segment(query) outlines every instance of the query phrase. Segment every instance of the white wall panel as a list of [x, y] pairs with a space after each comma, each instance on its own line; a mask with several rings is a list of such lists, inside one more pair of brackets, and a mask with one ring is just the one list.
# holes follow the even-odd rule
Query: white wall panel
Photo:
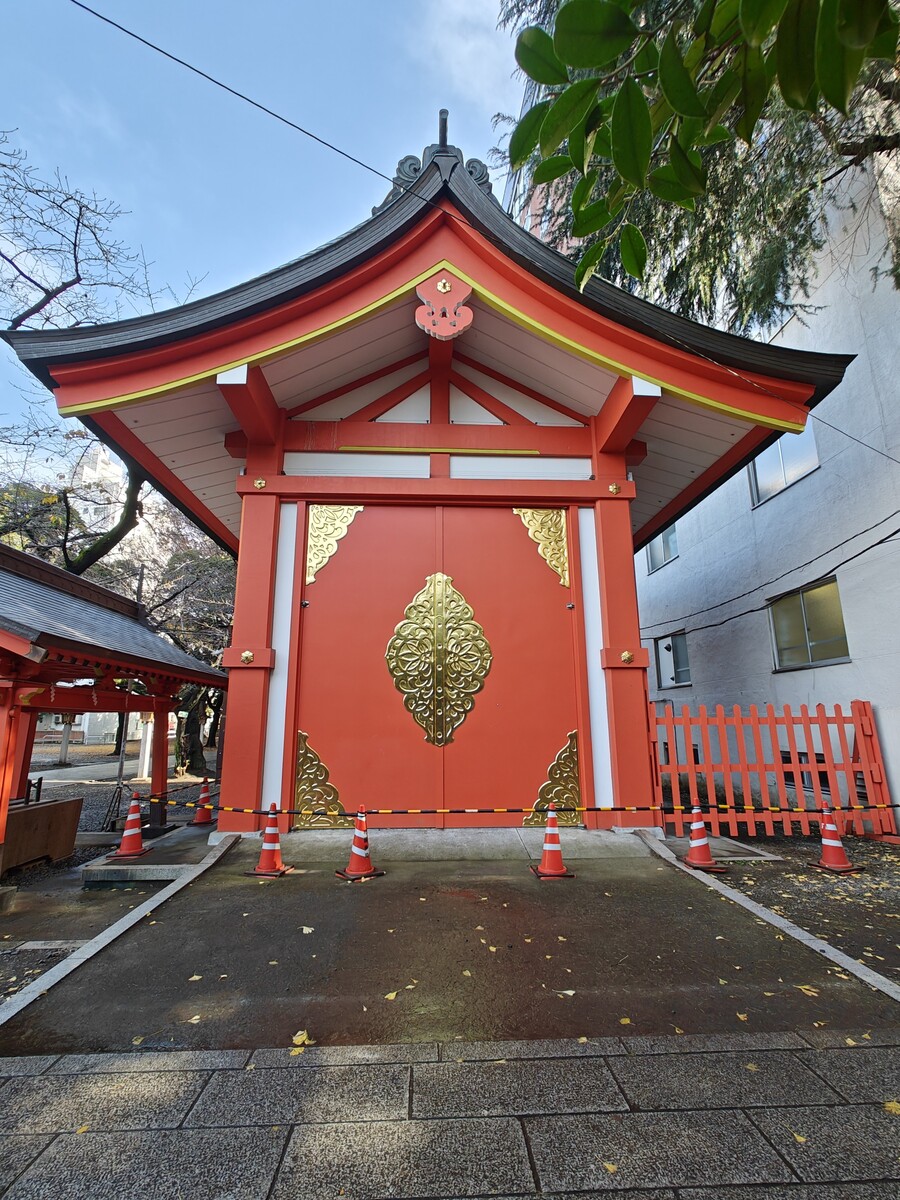
[[291, 619], [295, 573], [295, 556], [298, 508], [297, 504], [282, 504], [280, 510], [273, 607], [272, 644], [275, 654], [274, 667], [270, 675], [266, 728], [266, 739], [263, 764], [262, 807], [267, 809], [273, 802], [280, 810], [283, 773], [285, 726], [285, 717], [290, 646]]

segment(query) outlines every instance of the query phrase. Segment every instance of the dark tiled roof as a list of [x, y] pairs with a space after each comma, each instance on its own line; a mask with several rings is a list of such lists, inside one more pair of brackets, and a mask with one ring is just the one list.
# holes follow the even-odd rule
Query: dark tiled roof
[[853, 356], [804, 351], [754, 341], [714, 329], [665, 310], [598, 278], [591, 280], [582, 295], [574, 284], [572, 262], [519, 226], [490, 195], [474, 165], [464, 164], [456, 147], [429, 147], [426, 163], [404, 190], [396, 187], [371, 218], [339, 238], [286, 265], [233, 288], [174, 309], [104, 325], [63, 330], [34, 330], [0, 331], [24, 363], [48, 386], [53, 386], [52, 369], [56, 364], [102, 358], [144, 350], [228, 325], [311, 292], [375, 256], [409, 230], [445, 195], [455, 204], [466, 220], [521, 267], [582, 306], [658, 341], [736, 369], [807, 383], [813, 388], [813, 405], [838, 385]]
[[[223, 686], [226, 676], [179, 649], [151, 630], [134, 615], [128, 615], [127, 608], [137, 609], [134, 603], [121, 598], [121, 606], [105, 600], [115, 595], [82, 580], [72, 581], [80, 587], [66, 587], [72, 576], [40, 562], [31, 572], [27, 556], [4, 550], [0, 555], [0, 628], [43, 647], [61, 644], [83, 652], [88, 658], [92, 650], [120, 658], [122, 662], [173, 676], [193, 679], [199, 677], [213, 686]], [[52, 585], [53, 576], [62, 576], [60, 588]], [[92, 599], [88, 597], [93, 589], [99, 594]]]

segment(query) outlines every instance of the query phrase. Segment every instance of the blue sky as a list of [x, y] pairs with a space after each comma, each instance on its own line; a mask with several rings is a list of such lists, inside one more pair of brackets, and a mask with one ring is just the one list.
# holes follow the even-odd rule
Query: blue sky
[[[359, 223], [389, 190], [384, 181], [185, 71], [64, 0], [30, 0], [2, 6], [3, 70], [0, 80], [0, 128], [11, 131], [42, 174], [60, 168], [74, 186], [103, 195], [130, 211], [118, 225], [120, 239], [148, 256], [154, 282], [183, 293], [188, 278], [205, 277], [197, 295], [217, 291], [289, 260]], [[242, 0], [91, 0], [91, 6], [355, 155], [390, 177], [399, 158], [436, 140], [438, 109], [450, 109], [450, 138], [467, 156], [485, 158], [495, 139], [490, 123], [494, 112], [517, 110], [522, 85], [514, 76], [513, 41], [495, 28], [498, 0], [457, 0], [444, 5], [413, 0]], [[21, 375], [6, 347], [0, 347], [0, 422], [11, 420], [21, 406]]]

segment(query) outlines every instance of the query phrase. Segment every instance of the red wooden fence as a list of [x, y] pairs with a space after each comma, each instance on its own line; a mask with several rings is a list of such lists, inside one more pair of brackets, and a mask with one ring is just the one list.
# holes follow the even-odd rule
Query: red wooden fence
[[818, 833], [818, 814], [826, 801], [841, 817], [841, 829], [859, 834], [894, 835], [897, 831], [872, 706], [866, 701], [852, 701], [849, 715], [839, 705], [829, 712], [820, 704], [812, 714], [804, 704], [796, 714], [787, 705], [778, 710], [768, 704], [763, 711], [752, 705], [746, 714], [737, 705], [728, 712], [720, 705], [711, 713], [702, 705], [694, 715], [685, 705], [678, 716], [670, 705], [660, 712], [650, 704], [650, 730], [655, 762], [655, 794], [667, 830], [679, 836], [686, 832], [688, 811], [697, 803], [705, 813], [712, 834], [771, 834], [778, 832]]

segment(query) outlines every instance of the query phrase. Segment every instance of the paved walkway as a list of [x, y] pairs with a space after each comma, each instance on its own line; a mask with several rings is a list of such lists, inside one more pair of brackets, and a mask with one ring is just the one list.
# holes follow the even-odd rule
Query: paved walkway
[[317, 1047], [293, 1055], [287, 1048], [0, 1059], [0, 1184], [5, 1200], [173, 1200], [298, 1200], [504, 1196], [595, 1197], [624, 1189], [635, 1200], [895, 1200], [900, 1184], [898, 1157], [900, 1029], [849, 1033], [826, 1030], [790, 1033], [552, 1041]]

